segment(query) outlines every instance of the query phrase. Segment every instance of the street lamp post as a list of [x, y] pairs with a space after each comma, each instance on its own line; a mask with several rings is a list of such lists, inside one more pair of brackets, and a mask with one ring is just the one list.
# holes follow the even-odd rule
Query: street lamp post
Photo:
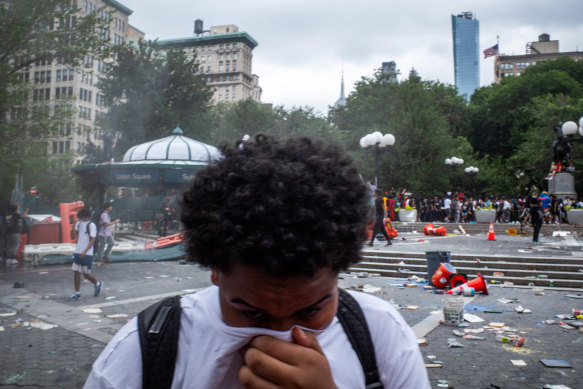
[[384, 135], [377, 131], [372, 133], [373, 134], [368, 134], [360, 139], [360, 146], [364, 149], [372, 149], [375, 155], [375, 166], [376, 168], [375, 185], [378, 188], [380, 180], [380, 154], [385, 151], [388, 151], [390, 146], [393, 146], [395, 142], [395, 137], [391, 134], [386, 134]]
[[479, 168], [471, 166], [464, 169], [465, 173], [469, 175], [471, 183], [470, 191], [472, 194], [473, 196], [474, 186], [474, 178], [479, 171]]
[[453, 190], [457, 189], [456, 188], [456, 171], [459, 165], [460, 167], [464, 162], [464, 160], [460, 158], [454, 157], [452, 157], [450, 158], [445, 159], [445, 164], [448, 166], [452, 167], [454, 173], [453, 186]]

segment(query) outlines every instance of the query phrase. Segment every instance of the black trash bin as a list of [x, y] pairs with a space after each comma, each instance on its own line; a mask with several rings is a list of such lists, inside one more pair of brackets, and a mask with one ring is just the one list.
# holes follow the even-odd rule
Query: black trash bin
[[431, 278], [438, 269], [442, 263], [450, 263], [450, 251], [437, 251], [435, 252], [426, 252], [427, 266], [427, 281], [428, 285], [436, 286], [431, 282]]

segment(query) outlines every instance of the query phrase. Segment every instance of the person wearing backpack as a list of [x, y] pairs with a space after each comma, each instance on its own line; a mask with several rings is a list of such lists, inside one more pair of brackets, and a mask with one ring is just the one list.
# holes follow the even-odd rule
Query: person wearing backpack
[[77, 213], [78, 220], [73, 230], [73, 239], [78, 238], [74, 252], [72, 270], [74, 273], [74, 285], [75, 291], [68, 300], [75, 301], [81, 298], [80, 288], [81, 284], [81, 272], [85, 278], [94, 284], [94, 298], [99, 295], [103, 286], [102, 282], [97, 280], [91, 273], [93, 254], [93, 248], [97, 232], [95, 224], [90, 221], [90, 211], [83, 209]]
[[[222, 158], [197, 173], [190, 188], [183, 196], [181, 220], [185, 229], [185, 245], [190, 259], [210, 271], [212, 286], [203, 291], [177, 298], [179, 309], [163, 304], [152, 310], [144, 310], [117, 333], [94, 364], [84, 388], [268, 388], [430, 388], [426, 369], [413, 331], [389, 302], [362, 292], [340, 290], [337, 283], [339, 273], [360, 260], [370, 218], [370, 191], [349, 158], [337, 147], [303, 138], [294, 138], [284, 141], [259, 134], [255, 140], [246, 142], [242, 148], [221, 146]], [[362, 311], [361, 333], [356, 335], [341, 323], [347, 311], [353, 308]], [[178, 340], [158, 343], [149, 341], [165, 331], [172, 326]], [[367, 335], [373, 347], [363, 355], [356, 351]], [[376, 369], [365, 372], [363, 359], [373, 359]], [[346, 297], [354, 302], [347, 308]]]

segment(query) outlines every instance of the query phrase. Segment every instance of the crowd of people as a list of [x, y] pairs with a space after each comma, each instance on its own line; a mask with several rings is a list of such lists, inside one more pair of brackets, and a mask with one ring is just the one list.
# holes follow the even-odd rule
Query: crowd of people
[[398, 220], [397, 209], [417, 210], [416, 222], [443, 222], [470, 223], [476, 221], [476, 211], [482, 209], [496, 210], [495, 223], [519, 223], [524, 224], [533, 197], [540, 201], [543, 214], [543, 223], [551, 223], [558, 224], [567, 222], [567, 210], [574, 208], [583, 208], [583, 198], [578, 201], [570, 197], [562, 199], [544, 191], [540, 195], [534, 194], [531, 198], [498, 196], [491, 195], [474, 197], [473, 195], [454, 191], [448, 191], [438, 196], [415, 196], [404, 189], [398, 192], [393, 189], [384, 193], [384, 201], [387, 208], [387, 216], [393, 221]]

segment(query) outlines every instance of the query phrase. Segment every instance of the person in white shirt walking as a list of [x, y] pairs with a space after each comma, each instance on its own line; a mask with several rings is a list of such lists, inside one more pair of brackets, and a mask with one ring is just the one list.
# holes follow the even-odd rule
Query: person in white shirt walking
[[103, 284], [102, 282], [97, 280], [91, 273], [91, 269], [93, 256], [93, 248], [97, 232], [95, 224], [90, 221], [90, 211], [83, 209], [78, 212], [77, 216], [79, 220], [75, 225], [73, 232], [73, 238], [78, 237], [76, 247], [74, 252], [72, 269], [74, 273], [74, 283], [75, 293], [68, 299], [75, 301], [81, 298], [80, 288], [81, 284], [81, 272], [86, 280], [87, 279], [94, 284], [94, 296], [96, 297], [100, 294]]

